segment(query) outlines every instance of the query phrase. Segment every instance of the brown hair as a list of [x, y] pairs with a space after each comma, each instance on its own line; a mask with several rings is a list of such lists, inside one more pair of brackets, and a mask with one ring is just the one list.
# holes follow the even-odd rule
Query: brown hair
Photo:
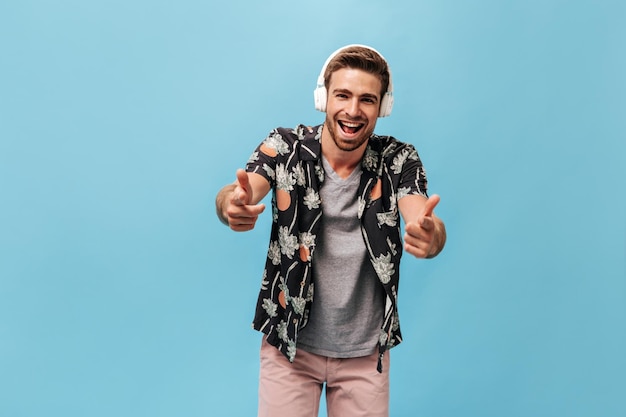
[[342, 50], [333, 57], [328, 64], [324, 74], [325, 86], [328, 91], [330, 83], [330, 78], [335, 71], [345, 68], [359, 69], [374, 75], [378, 76], [381, 82], [381, 99], [388, 90], [390, 79], [390, 73], [387, 63], [382, 56], [375, 51], [369, 48], [360, 46], [351, 46]]

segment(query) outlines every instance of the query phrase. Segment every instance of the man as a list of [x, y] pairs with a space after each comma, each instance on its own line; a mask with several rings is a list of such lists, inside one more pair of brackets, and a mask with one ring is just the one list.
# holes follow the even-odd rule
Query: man
[[[390, 137], [373, 134], [377, 118], [389, 115], [393, 104], [391, 75], [386, 60], [373, 48], [351, 44], [331, 54], [322, 69], [314, 95], [317, 109], [326, 113], [324, 124], [315, 127], [279, 128], [272, 131], [251, 156], [245, 169], [237, 170], [235, 183], [225, 187], [217, 194], [216, 205], [218, 217], [234, 231], [251, 231], [265, 206], [259, 202], [272, 190], [272, 229], [267, 259], [253, 327], [267, 335], [262, 341], [258, 416], [317, 417], [322, 388], [326, 383], [326, 399], [329, 417], [388, 416], [389, 390], [389, 349], [401, 342], [397, 305], [400, 257], [403, 250], [418, 258], [432, 258], [442, 250], [446, 239], [444, 223], [432, 212], [439, 201], [438, 195], [427, 197], [425, 171], [414, 147]], [[404, 243], [401, 238], [399, 213], [405, 221]]]

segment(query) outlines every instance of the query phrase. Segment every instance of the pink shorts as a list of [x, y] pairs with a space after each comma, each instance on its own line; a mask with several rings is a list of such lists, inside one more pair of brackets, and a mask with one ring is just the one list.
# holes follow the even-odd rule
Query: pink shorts
[[365, 357], [342, 359], [336, 359], [313, 354], [299, 349], [294, 362], [290, 363], [276, 348], [270, 345], [263, 339], [260, 356], [259, 411], [258, 417], [318, 417], [320, 398], [324, 382], [326, 386], [326, 400], [328, 417], [389, 417], [389, 352], [385, 353], [383, 360], [383, 373], [377, 372], [378, 352]]

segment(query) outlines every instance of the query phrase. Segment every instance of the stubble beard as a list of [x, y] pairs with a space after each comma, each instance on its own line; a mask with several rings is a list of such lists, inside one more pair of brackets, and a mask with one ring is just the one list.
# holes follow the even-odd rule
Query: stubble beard
[[342, 141], [336, 134], [335, 127], [335, 122], [327, 115], [325, 123], [325, 127], [328, 131], [330, 137], [339, 150], [346, 152], [350, 152], [354, 151], [358, 149], [366, 142], [367, 142], [373, 133], [373, 129], [363, 131], [363, 136], [358, 139], [357, 141], [353, 142]]

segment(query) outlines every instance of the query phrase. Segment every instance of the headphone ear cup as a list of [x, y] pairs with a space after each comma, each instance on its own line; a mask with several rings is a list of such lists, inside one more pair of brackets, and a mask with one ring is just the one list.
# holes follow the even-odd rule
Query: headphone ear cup
[[322, 86], [315, 88], [314, 93], [315, 109], [321, 112], [325, 112], [326, 110], [327, 94], [326, 88], [323, 86]]
[[383, 97], [381, 101], [381, 104], [379, 113], [379, 117], [385, 117], [390, 116], [393, 105], [393, 95], [389, 92], [387, 92]]

